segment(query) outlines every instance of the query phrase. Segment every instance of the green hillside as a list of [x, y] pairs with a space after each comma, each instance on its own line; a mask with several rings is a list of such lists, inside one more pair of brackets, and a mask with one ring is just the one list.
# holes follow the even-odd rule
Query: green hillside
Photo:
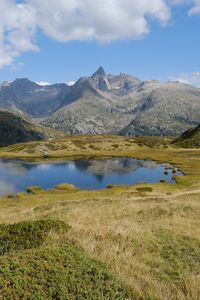
[[40, 126], [33, 123], [27, 120], [22, 117], [8, 111], [2, 110], [0, 110], [0, 146], [5, 146], [13, 144], [22, 142], [37, 141], [42, 140], [53, 139], [57, 137], [63, 137], [64, 135], [63, 133], [59, 133], [58, 131]]
[[195, 128], [190, 129], [183, 133], [179, 138], [175, 139], [172, 143], [175, 144], [180, 147], [189, 148], [200, 148], [200, 125]]

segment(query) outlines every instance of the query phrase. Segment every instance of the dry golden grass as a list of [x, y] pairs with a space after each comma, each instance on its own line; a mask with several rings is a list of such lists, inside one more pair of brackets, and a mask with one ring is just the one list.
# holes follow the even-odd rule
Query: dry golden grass
[[111, 271], [115, 273], [118, 278], [132, 288], [137, 299], [155, 299], [170, 300], [174, 299], [183, 300], [198, 300], [200, 296], [200, 217], [200, 198], [199, 193], [184, 192], [183, 194], [167, 195], [155, 191], [141, 195], [134, 187], [126, 188], [120, 187], [103, 191], [81, 191], [71, 192], [54, 190], [50, 193], [44, 191], [36, 195], [24, 195], [16, 199], [2, 199], [0, 207], [0, 223], [13, 223], [25, 220], [31, 220], [49, 218], [63, 220], [72, 226], [67, 236], [59, 236], [59, 240], [71, 239], [82, 246], [89, 255], [99, 259], [107, 264]]

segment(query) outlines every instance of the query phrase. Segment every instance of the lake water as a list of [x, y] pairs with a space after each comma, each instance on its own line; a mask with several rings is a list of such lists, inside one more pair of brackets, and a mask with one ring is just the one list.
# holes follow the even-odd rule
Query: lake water
[[[52, 162], [34, 163], [17, 160], [0, 159], [0, 195], [8, 193], [15, 193], [19, 191], [26, 191], [27, 186], [34, 185], [39, 186], [45, 189], [51, 188], [60, 183], [70, 183], [82, 189], [103, 189], [109, 184], [125, 184], [130, 185], [141, 182], [155, 183], [163, 179], [168, 182], [173, 183], [172, 175], [172, 170], [169, 169], [167, 175], [164, 174], [166, 164], [157, 164], [156, 162], [152, 161], [139, 160], [130, 158], [110, 158], [112, 159], [100, 160], [84, 160], [70, 161]], [[179, 172], [175, 175], [182, 175]]]

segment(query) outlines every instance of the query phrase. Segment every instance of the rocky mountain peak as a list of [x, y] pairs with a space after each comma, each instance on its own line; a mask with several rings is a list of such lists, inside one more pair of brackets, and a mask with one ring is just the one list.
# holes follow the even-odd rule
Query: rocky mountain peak
[[34, 86], [37, 86], [36, 83], [33, 82], [26, 78], [18, 78], [14, 80], [11, 84], [11, 86], [15, 87], [24, 88], [28, 89]]
[[99, 67], [97, 71], [91, 76], [92, 78], [101, 77], [106, 77], [106, 74], [102, 66], [100, 67]]

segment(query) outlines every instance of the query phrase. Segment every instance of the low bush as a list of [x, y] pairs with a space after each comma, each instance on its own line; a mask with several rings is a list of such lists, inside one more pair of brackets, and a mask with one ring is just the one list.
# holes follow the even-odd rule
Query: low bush
[[41, 245], [47, 240], [49, 232], [53, 230], [59, 231], [57, 230], [63, 229], [67, 230], [69, 226], [60, 221], [46, 220], [40, 220], [38, 221], [29, 221], [18, 223], [11, 225], [0, 225], [0, 255], [5, 255], [12, 251], [17, 251], [39, 247]]

